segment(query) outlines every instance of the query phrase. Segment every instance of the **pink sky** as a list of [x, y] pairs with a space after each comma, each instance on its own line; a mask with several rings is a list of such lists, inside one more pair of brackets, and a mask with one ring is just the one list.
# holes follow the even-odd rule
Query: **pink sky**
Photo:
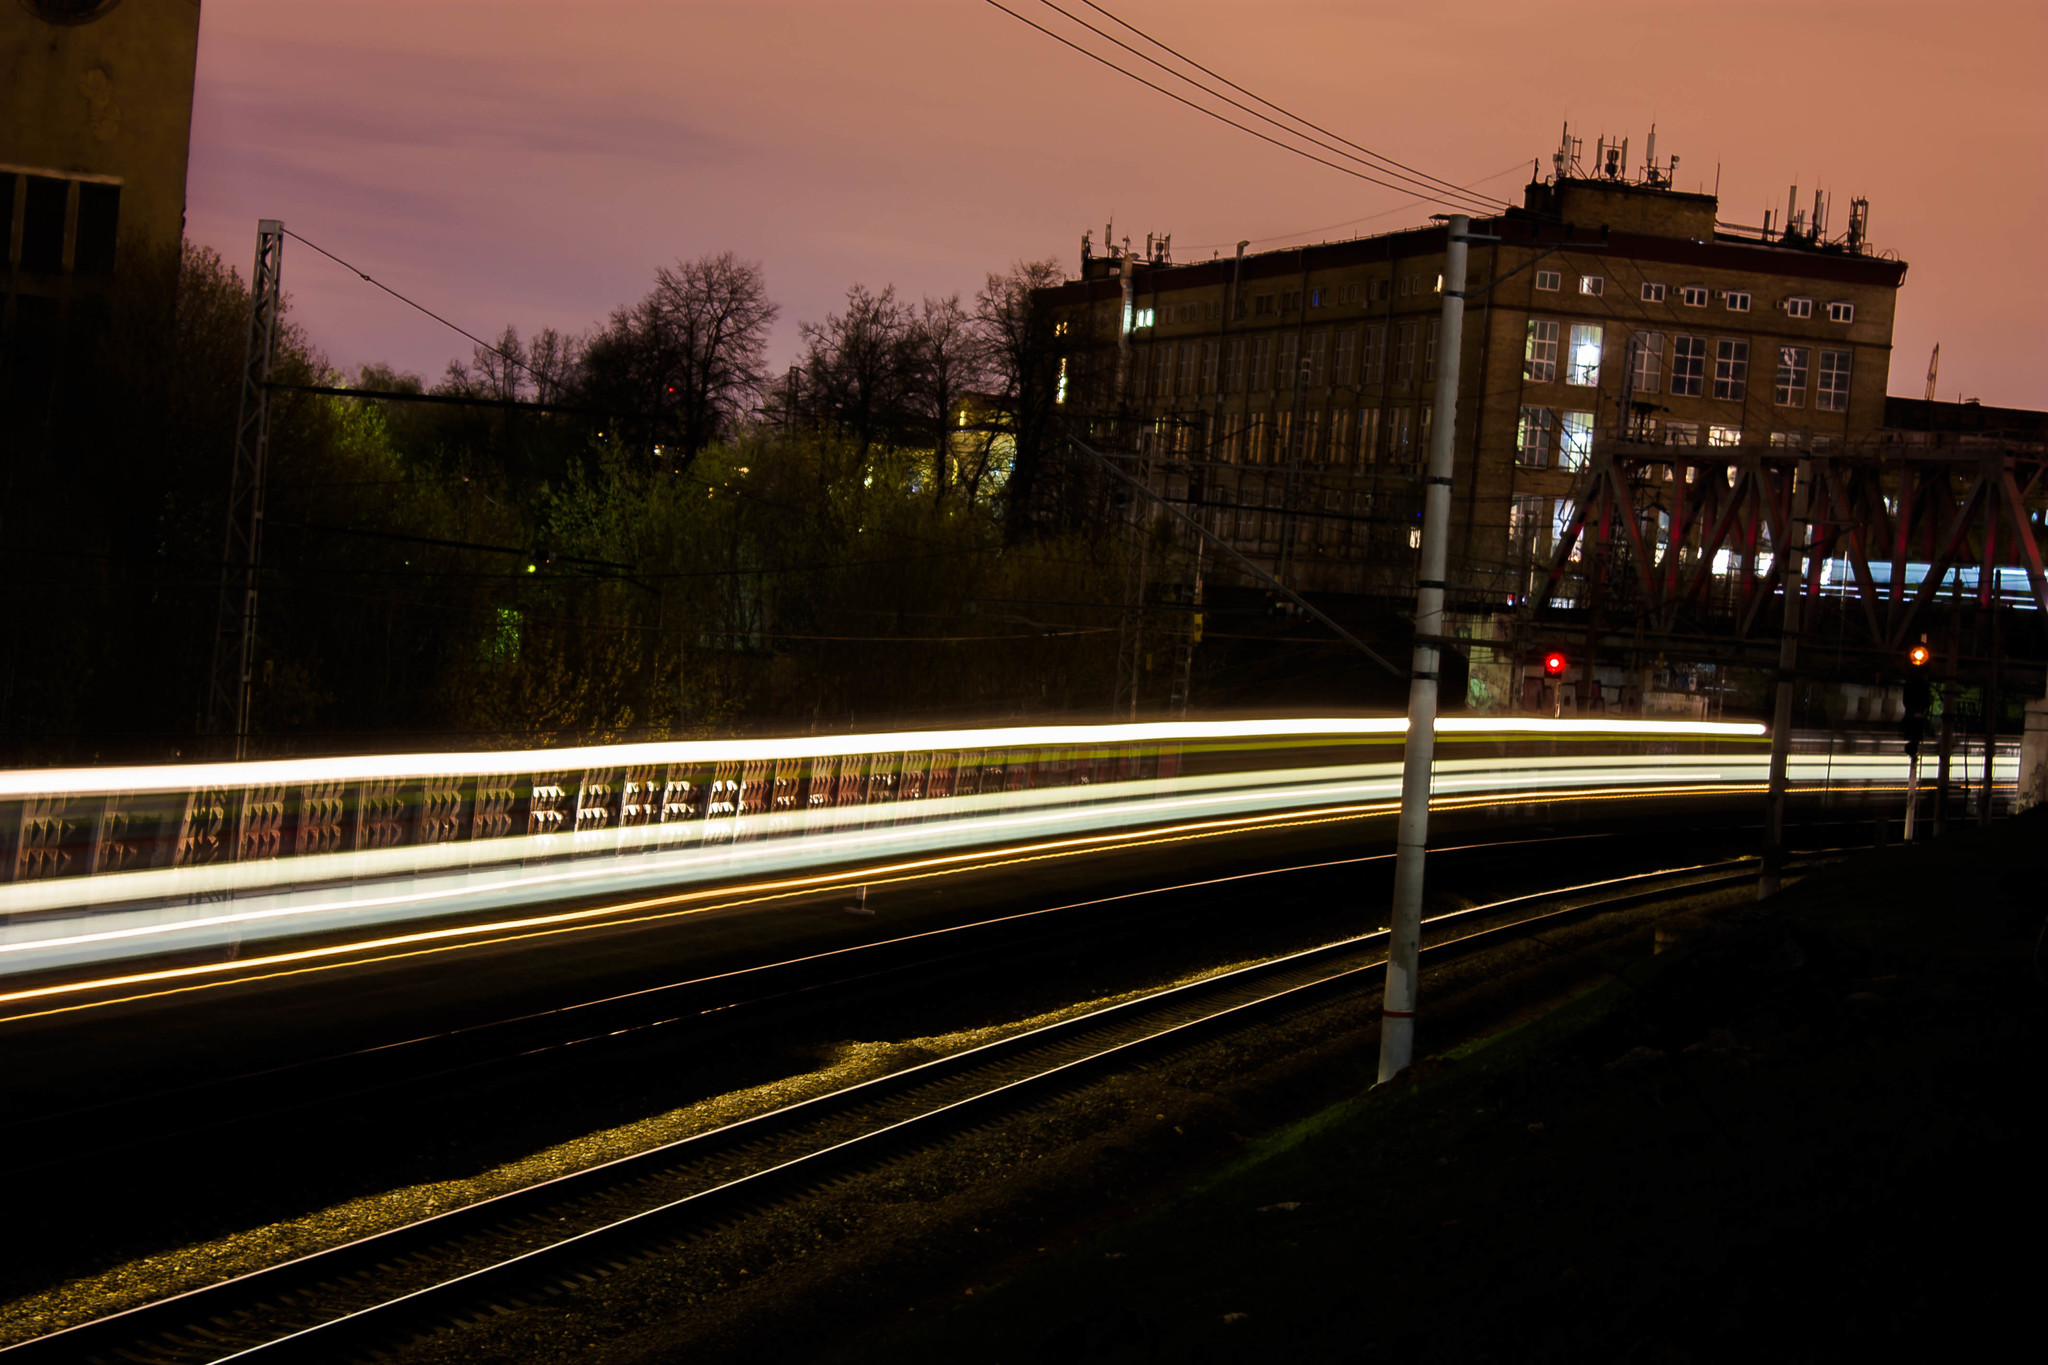
[[[1115, 215], [1118, 235], [1172, 232], [1178, 260], [1242, 238], [1321, 239], [1419, 222], [1435, 209], [1268, 148], [1089, 63], [976, 0], [205, 0], [189, 198], [189, 232], [246, 271], [256, 217], [271, 216], [482, 335], [505, 325], [582, 329], [644, 291], [657, 264], [729, 248], [761, 261], [783, 313], [772, 358], [788, 361], [800, 319], [821, 319], [855, 280], [917, 294], [971, 293], [987, 270], [1049, 254], [1074, 269], [1080, 231]], [[1661, 154], [1680, 154], [1680, 188], [1711, 188], [1719, 163], [1724, 220], [1752, 224], [1794, 184], [1832, 191], [1837, 225], [1855, 194], [1872, 200], [1872, 244], [1911, 263], [1899, 310], [1891, 391], [1919, 395], [1931, 345], [1942, 343], [1941, 396], [2048, 408], [2042, 304], [2048, 303], [2048, 102], [2039, 68], [2048, 47], [2048, 8], [2034, 0], [1724, 0], [1712, 5], [1478, 0], [1447, 7], [1308, 0], [1117, 0], [1116, 11], [1246, 85], [1362, 143], [1448, 178], [1512, 196], [1569, 117], [1577, 134], [1630, 136], [1635, 161], [1654, 118]], [[468, 345], [293, 243], [284, 276], [299, 320], [338, 365], [381, 359], [432, 375]], [[1005, 0], [1043, 23], [1063, 22], [1035, 0]], [[1384, 213], [1354, 229], [1303, 232]]]

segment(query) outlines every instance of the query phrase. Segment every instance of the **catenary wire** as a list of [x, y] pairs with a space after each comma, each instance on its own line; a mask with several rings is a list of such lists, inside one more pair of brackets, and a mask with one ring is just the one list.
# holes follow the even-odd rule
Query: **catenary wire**
[[[1407, 172], [1425, 182], [1469, 194], [1468, 187], [1461, 187], [1354, 142], [1251, 91], [1154, 37], [1093, 0], [1080, 0], [1089, 8], [1187, 65], [1196, 69], [1295, 122], [1342, 143], [1376, 162]], [[1474, 196], [1484, 203], [1488, 196]], [[1491, 200], [1505, 207], [1505, 201]]]
[[[1288, 116], [1345, 145], [1368, 154], [1363, 156], [1306, 134], [1173, 68], [1062, 7], [1056, 0], [1040, 0], [1041, 4], [1168, 75], [1277, 129], [1287, 136], [1298, 138], [1331, 153], [1407, 182], [1410, 189], [1422, 191], [1432, 196], [1440, 196], [1446, 188], [1455, 191], [1459, 196], [1487, 206], [1491, 212], [1500, 207], [1500, 201], [1495, 201], [1486, 196], [1478, 195], [1433, 176], [1421, 176], [1407, 173], [1411, 168], [1403, 167], [1393, 171], [1381, 163], [1391, 160], [1320, 128], [1265, 100], [1177, 53], [1173, 55], [1255, 100]], [[1168, 52], [1173, 50], [1146, 38]]]
[[[1189, 99], [1146, 78], [1028, 18], [996, 0], [983, 0], [990, 6], [1082, 55], [1201, 114], [1238, 129], [1266, 143], [1357, 179], [1401, 193], [1411, 193], [1413, 186], [1388, 181], [1337, 161], [1332, 161], [1260, 131]], [[1431, 195], [1432, 201], [1458, 205], [1447, 199]]]

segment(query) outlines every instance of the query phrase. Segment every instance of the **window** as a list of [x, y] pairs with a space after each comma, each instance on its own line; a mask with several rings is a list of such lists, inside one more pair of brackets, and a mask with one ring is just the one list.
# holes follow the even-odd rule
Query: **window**
[[1559, 464], [1560, 469], [1576, 471], [1584, 468], [1590, 458], [1592, 442], [1594, 414], [1586, 411], [1565, 411], [1562, 416]]
[[1163, 398], [1172, 396], [1173, 360], [1174, 347], [1169, 343], [1156, 345], [1155, 356], [1154, 380], [1152, 395], [1156, 398]]
[[1597, 324], [1580, 324], [1571, 327], [1568, 373], [1566, 383], [1581, 387], [1598, 387], [1599, 381], [1603, 328]]
[[1789, 317], [1800, 319], [1810, 318], [1813, 313], [1813, 300], [1809, 298], [1795, 297], [1784, 300], [1783, 307]]
[[1524, 379], [1530, 382], [1547, 383], [1555, 381], [1559, 334], [1559, 325], [1556, 321], [1542, 320], [1529, 320], [1525, 350]]
[[1816, 408], [1822, 411], [1838, 412], [1847, 411], [1851, 368], [1851, 352], [1824, 350], [1820, 352]]
[[1256, 297], [1254, 310], [1257, 315], [1268, 315], [1276, 312], [1276, 296], [1272, 294], [1264, 294]]
[[1596, 275], [1582, 275], [1579, 282], [1579, 291], [1581, 295], [1598, 297], [1604, 295], [1604, 277]]
[[1535, 288], [1540, 291], [1553, 292], [1560, 289], [1561, 281], [1561, 275], [1559, 271], [1553, 270], [1538, 270], [1535, 275]]
[[1310, 462], [1321, 462], [1327, 459], [1328, 452], [1324, 443], [1324, 410], [1317, 408], [1305, 411], [1301, 434], [1301, 458]]
[[1336, 375], [1337, 382], [1344, 385], [1356, 384], [1357, 378], [1356, 368], [1358, 333], [1356, 329], [1348, 329], [1337, 334], [1335, 353]]
[[1217, 385], [1220, 343], [1213, 341], [1202, 343], [1201, 390], [1204, 394], [1216, 392]]
[[1443, 290], [1443, 275], [1439, 272], [1435, 278], [1434, 288], [1433, 292], [1441, 294]]
[[1803, 407], [1808, 382], [1809, 350], [1803, 347], [1780, 346], [1778, 350], [1778, 362], [1774, 390], [1774, 400], [1779, 406]]
[[1328, 347], [1330, 335], [1328, 331], [1318, 331], [1307, 337], [1307, 353], [1304, 366], [1308, 384], [1312, 387], [1321, 387], [1328, 383]]
[[1425, 382], [1433, 381], [1436, 377], [1440, 322], [1433, 318], [1427, 322], [1425, 332], [1423, 371], [1423, 378]]
[[51, 177], [27, 175], [19, 267], [25, 272], [55, 274], [62, 271], [69, 181]]
[[1840, 301], [1828, 303], [1828, 317], [1831, 322], [1847, 324], [1854, 321], [1855, 315], [1855, 306], [1852, 302]]
[[1226, 360], [1226, 387], [1228, 392], [1242, 392], [1245, 387], [1246, 367], [1246, 344], [1243, 338], [1235, 338], [1229, 342]]
[[1283, 292], [1281, 299], [1281, 307], [1283, 312], [1301, 311], [1303, 295], [1302, 291], [1296, 290]]
[[1517, 496], [1511, 501], [1508, 528], [1510, 547], [1510, 565], [1518, 570], [1532, 563], [1547, 551], [1549, 523], [1548, 499], [1538, 496]]
[[1279, 337], [1276, 355], [1275, 383], [1277, 387], [1293, 387], [1298, 377], [1296, 373], [1298, 361], [1299, 337], [1298, 333], [1288, 332]]
[[1703, 391], [1707, 343], [1704, 337], [1681, 335], [1674, 338], [1672, 374], [1670, 392], [1675, 396], [1700, 396]]
[[1361, 383], [1379, 384], [1383, 381], [1385, 353], [1384, 340], [1385, 328], [1381, 324], [1365, 328]]
[[1155, 312], [1153, 308], [1148, 307], [1138, 310], [1136, 317], [1136, 327], [1145, 328], [1154, 326], [1155, 318]]
[[105, 276], [113, 273], [119, 213], [120, 186], [81, 181], [79, 190], [74, 248], [74, 273], [81, 276]]
[[1739, 446], [1742, 440], [1742, 430], [1738, 427], [1719, 425], [1710, 425], [1708, 429], [1708, 447], [1727, 448]]
[[1664, 443], [1673, 446], [1697, 446], [1699, 442], [1700, 427], [1697, 422], [1681, 421], [1667, 419], [1663, 424]]
[[1660, 389], [1664, 338], [1662, 333], [1638, 333], [1632, 340], [1632, 362], [1630, 368], [1630, 386], [1636, 394], [1657, 394]]
[[1065, 403], [1067, 397], [1068, 377], [1068, 362], [1066, 357], [1060, 357], [1058, 364], [1058, 371], [1055, 398], [1055, 403], [1061, 405]]
[[1308, 303], [1310, 307], [1320, 307], [1325, 305], [1327, 290], [1320, 288], [1308, 290]]
[[1391, 295], [1391, 278], [1382, 278], [1370, 283], [1369, 287], [1371, 301], [1383, 302], [1388, 301]]
[[1648, 302], [1661, 303], [1665, 301], [1666, 293], [1666, 286], [1661, 283], [1644, 282], [1641, 287], [1641, 297], [1643, 301]]
[[1525, 467], [1544, 468], [1548, 462], [1554, 425], [1554, 412], [1547, 407], [1523, 406], [1520, 410], [1517, 432], [1517, 462]]
[[1414, 378], [1417, 342], [1417, 326], [1413, 323], [1398, 324], [1396, 331], [1393, 378], [1396, 383], [1402, 385], [1412, 384]]
[[1685, 306], [1703, 308], [1707, 306], [1709, 301], [1709, 292], [1705, 287], [1692, 285], [1688, 285], [1681, 288], [1681, 300]]
[[1797, 448], [1799, 444], [1798, 434], [1792, 432], [1774, 431], [1769, 434], [1769, 446], [1773, 448]]
[[1271, 434], [1271, 459], [1275, 464], [1291, 462], [1295, 455], [1292, 443], [1293, 428], [1291, 412], [1281, 411], [1270, 415], [1268, 420]]
[[1359, 455], [1362, 463], [1371, 463], [1376, 459], [1380, 426], [1380, 411], [1376, 409], [1362, 409], [1359, 414]]
[[1724, 291], [1723, 295], [1725, 307], [1730, 311], [1748, 313], [1751, 309], [1752, 295], [1747, 291], [1732, 291]]
[[1391, 411], [1388, 426], [1388, 447], [1390, 458], [1404, 462], [1409, 461], [1413, 455], [1413, 409], [1409, 407], [1397, 407]]
[[1721, 401], [1743, 401], [1746, 397], [1746, 386], [1749, 356], [1749, 342], [1745, 339], [1720, 339], [1716, 345], [1713, 397]]

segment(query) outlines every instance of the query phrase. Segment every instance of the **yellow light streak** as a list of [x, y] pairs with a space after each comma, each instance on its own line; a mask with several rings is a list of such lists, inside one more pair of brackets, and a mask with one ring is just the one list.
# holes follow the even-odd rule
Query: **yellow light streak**
[[[934, 856], [862, 869], [789, 878], [737, 887], [712, 888], [481, 925], [458, 926], [280, 953], [228, 963], [197, 964], [0, 993], [0, 1006], [212, 975], [220, 979], [0, 1016], [0, 1025], [240, 985], [550, 937], [592, 929], [633, 927], [864, 885], [891, 885], [1105, 852], [1119, 852], [1261, 829], [1300, 828], [1398, 813], [1398, 801], [1328, 808], [1309, 815], [1287, 812], [1195, 822], [1147, 831], [1071, 837], [1002, 849]], [[1433, 800], [1432, 809], [1457, 810], [1484, 806], [1755, 793], [1766, 789], [1763, 783], [1510, 792]]]

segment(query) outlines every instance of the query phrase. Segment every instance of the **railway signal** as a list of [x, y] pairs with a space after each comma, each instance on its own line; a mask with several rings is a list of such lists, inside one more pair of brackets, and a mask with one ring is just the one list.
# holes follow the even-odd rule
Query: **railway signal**
[[1926, 669], [1931, 653], [1924, 639], [1910, 648], [1907, 657], [1908, 670], [1902, 690], [1903, 712], [1899, 728], [1909, 757], [1904, 840], [1911, 843], [1915, 835], [1921, 743], [1925, 735], [1927, 714], [1931, 706], [1931, 688]]
[[1544, 655], [1543, 666], [1546, 677], [1555, 679], [1561, 676], [1568, 667], [1568, 659], [1560, 650], [1551, 650]]

